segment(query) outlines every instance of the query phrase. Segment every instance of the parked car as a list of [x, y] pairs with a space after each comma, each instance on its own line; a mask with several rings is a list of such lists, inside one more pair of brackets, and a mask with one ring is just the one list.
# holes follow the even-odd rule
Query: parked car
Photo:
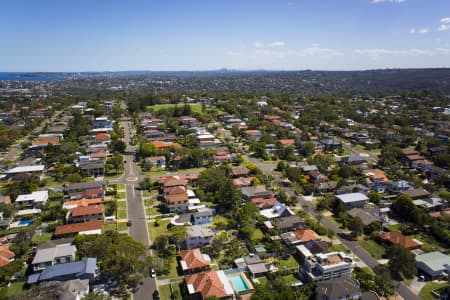
[[127, 226], [130, 227], [132, 226], [132, 221], [130, 220], [127, 221]]
[[156, 277], [156, 271], [153, 269], [151, 269], [150, 274], [151, 277], [154, 278]]

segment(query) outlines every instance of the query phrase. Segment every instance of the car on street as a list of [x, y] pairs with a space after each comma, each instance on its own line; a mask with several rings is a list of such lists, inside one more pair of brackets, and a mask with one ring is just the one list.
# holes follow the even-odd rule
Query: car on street
[[156, 271], [153, 269], [151, 269], [150, 274], [151, 277], [154, 278], [156, 277]]
[[132, 221], [130, 220], [127, 221], [127, 226], [130, 227], [132, 226]]
[[153, 293], [153, 300], [160, 300], [160, 297], [158, 289], [157, 291], [156, 289]]

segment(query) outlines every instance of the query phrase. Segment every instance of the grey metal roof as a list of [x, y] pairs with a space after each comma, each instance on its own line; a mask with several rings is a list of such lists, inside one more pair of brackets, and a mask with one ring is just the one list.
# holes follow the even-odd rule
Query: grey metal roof
[[437, 271], [442, 270], [446, 268], [445, 265], [450, 265], [450, 256], [437, 251], [427, 253], [419, 255], [415, 256], [416, 262], [421, 262], [428, 266], [428, 267], [434, 271]]
[[337, 195], [335, 196], [343, 202], [343, 203], [347, 203], [363, 201], [367, 201], [368, 199], [369, 198], [365, 195], [361, 193], [350, 193], [346, 194]]
[[36, 254], [32, 262], [32, 264], [36, 264], [44, 262], [53, 261], [55, 258], [60, 257], [72, 256], [76, 254], [76, 247], [73, 245], [60, 245], [62, 246], [57, 246], [52, 248], [38, 249]]
[[85, 258], [84, 260], [64, 264], [60, 264], [49, 267], [43, 270], [39, 278], [39, 281], [43, 281], [48, 280], [59, 277], [73, 274], [74, 276], [85, 274], [94, 274], [97, 267], [96, 262], [96, 258]]

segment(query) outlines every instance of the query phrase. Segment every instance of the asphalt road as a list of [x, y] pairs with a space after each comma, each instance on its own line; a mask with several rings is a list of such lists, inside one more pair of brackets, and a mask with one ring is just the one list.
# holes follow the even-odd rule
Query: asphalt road
[[[126, 188], [128, 219], [131, 220], [132, 224], [129, 228], [129, 235], [138, 241], [142, 243], [148, 248], [151, 242], [149, 238], [147, 223], [145, 213], [144, 205], [140, 190], [138, 188], [138, 183], [143, 178], [139, 174], [137, 165], [134, 161], [134, 156], [129, 154], [130, 155], [124, 155], [124, 166], [125, 171], [123, 176], [119, 178], [116, 182], [120, 182], [125, 184]], [[148, 276], [150, 274], [144, 274], [147, 275], [143, 278], [142, 283], [133, 295], [133, 300], [147, 300], [152, 299], [152, 295], [155, 290], [157, 290], [157, 280]], [[136, 149], [130, 143], [131, 141], [130, 128], [128, 120], [122, 121], [122, 126], [124, 130], [124, 140], [127, 146], [127, 152], [132, 152]], [[147, 254], [151, 255], [150, 249]]]

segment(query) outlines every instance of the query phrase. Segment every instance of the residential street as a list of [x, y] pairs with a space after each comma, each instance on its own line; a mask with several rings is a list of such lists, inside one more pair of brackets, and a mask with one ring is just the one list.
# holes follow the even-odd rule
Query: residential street
[[[140, 190], [137, 188], [142, 176], [139, 175], [137, 165], [134, 161], [134, 154], [128, 154], [123, 156], [125, 161], [124, 166], [125, 171], [123, 176], [117, 181], [126, 184], [127, 207], [128, 211], [128, 219], [131, 220], [132, 224], [129, 228], [129, 235], [149, 248], [150, 243], [144, 206]], [[133, 295], [133, 299], [138, 300], [146, 300], [151, 299], [153, 293], [157, 288], [156, 279], [150, 277], [148, 275], [143, 279], [143, 283]], [[126, 120], [121, 122], [124, 130], [124, 140], [127, 146], [127, 153], [132, 153], [136, 149], [130, 144], [131, 140], [129, 122]], [[150, 255], [150, 249], [148, 253]]]

